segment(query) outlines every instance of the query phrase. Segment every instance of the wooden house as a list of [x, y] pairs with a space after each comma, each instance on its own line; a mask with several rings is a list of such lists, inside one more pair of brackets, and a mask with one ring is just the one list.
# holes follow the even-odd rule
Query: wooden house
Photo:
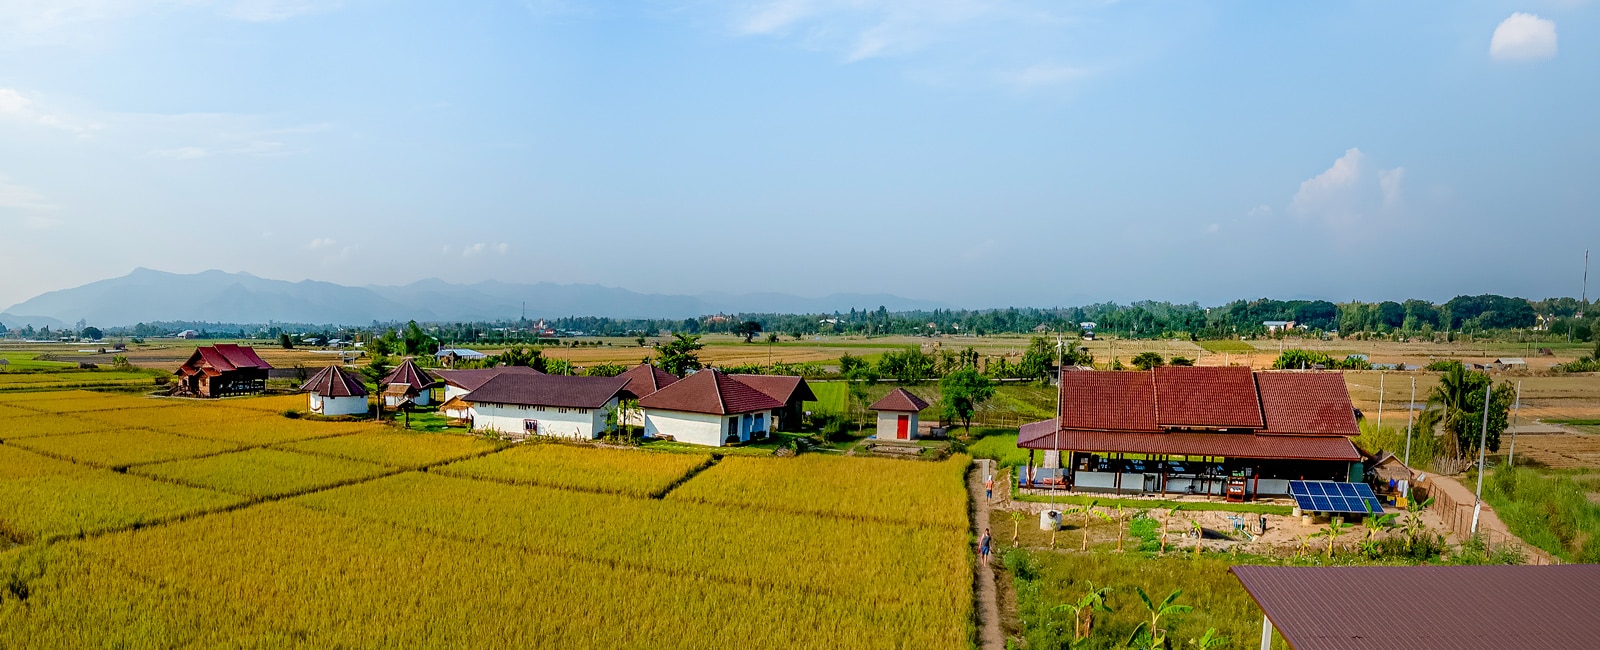
[[273, 367], [258, 356], [251, 347], [231, 344], [198, 347], [188, 360], [175, 371], [178, 381], [173, 394], [209, 398], [260, 393], [265, 391], [268, 372]]
[[362, 381], [352, 373], [337, 365], [330, 365], [317, 372], [301, 387], [301, 391], [308, 394], [308, 412], [326, 416], [365, 415], [369, 412], [368, 392]]

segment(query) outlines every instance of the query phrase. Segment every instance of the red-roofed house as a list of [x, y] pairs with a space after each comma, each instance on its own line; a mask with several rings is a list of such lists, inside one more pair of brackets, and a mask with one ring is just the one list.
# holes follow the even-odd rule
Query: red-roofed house
[[620, 400], [632, 396], [625, 387], [627, 381], [617, 377], [593, 377], [516, 373], [504, 373], [489, 380], [461, 399], [470, 404], [468, 415], [473, 430], [492, 431], [514, 438], [538, 435], [593, 440], [607, 431], [607, 412], [617, 407]]
[[905, 389], [897, 387], [881, 399], [872, 404], [869, 408], [878, 412], [876, 438], [882, 440], [913, 440], [919, 437], [918, 430], [918, 413], [928, 407], [928, 403]]
[[785, 407], [782, 402], [718, 370], [705, 370], [693, 374], [640, 399], [639, 404], [644, 412], [644, 433], [646, 437], [666, 437], [682, 442], [711, 446], [720, 446], [764, 438], [769, 435], [774, 412]]
[[[1028, 475], [1033, 485], [1093, 491], [1224, 494], [1230, 482], [1247, 496], [1288, 494], [1288, 480], [1360, 480], [1362, 455], [1350, 440], [1360, 432], [1344, 379], [1337, 373], [1287, 371], [1255, 372], [1243, 367], [1165, 367], [1146, 372], [1084, 372], [1062, 373], [1059, 418], [1024, 425], [1017, 446], [1031, 450]], [[1047, 451], [1043, 468], [1033, 468], [1033, 451]]]
[[368, 392], [361, 380], [338, 365], [330, 365], [317, 372], [301, 387], [301, 391], [308, 393], [308, 412], [327, 416], [356, 415], [365, 415], [369, 412]]
[[264, 392], [268, 373], [272, 366], [258, 356], [252, 348], [233, 344], [198, 347], [188, 360], [174, 372], [179, 378], [174, 394], [204, 397], [220, 397]]
[[394, 408], [408, 400], [413, 404], [419, 406], [430, 405], [431, 390], [442, 383], [417, 365], [412, 358], [406, 358], [378, 384], [384, 387], [382, 394], [385, 407]]
[[775, 413], [773, 426], [782, 431], [798, 431], [803, 425], [803, 402], [808, 401], [817, 401], [816, 397], [802, 377], [782, 375], [762, 375], [736, 374], [732, 376], [742, 383], [752, 387], [783, 403], [784, 407]]

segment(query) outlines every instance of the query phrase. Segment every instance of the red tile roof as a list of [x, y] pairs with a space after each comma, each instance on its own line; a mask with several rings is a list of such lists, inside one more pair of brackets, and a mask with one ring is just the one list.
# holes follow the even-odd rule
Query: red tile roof
[[578, 408], [602, 408], [613, 398], [625, 393], [627, 381], [619, 377], [592, 377], [518, 373], [497, 375], [465, 397], [466, 401], [477, 404], [481, 403]]
[[869, 408], [876, 411], [901, 412], [917, 412], [927, 408], [928, 403], [905, 389], [897, 387], [885, 396], [872, 404]]
[[1260, 433], [1360, 435], [1346, 384], [1341, 374], [1334, 372], [1279, 371], [1256, 373], [1266, 427]]
[[816, 401], [816, 397], [803, 378], [797, 376], [734, 374], [731, 377], [787, 405], [807, 401]]
[[218, 344], [213, 347], [235, 368], [250, 368], [271, 369], [270, 365], [256, 354], [253, 348], [234, 344]]
[[[1374, 650], [1396, 648], [1482, 650], [1509, 648], [1593, 648], [1600, 637], [1600, 617], [1594, 612], [1600, 604], [1600, 565], [1575, 564], [1547, 566], [1369, 566], [1323, 567], [1240, 566], [1231, 569], [1281, 635], [1295, 650]], [[1378, 592], [1398, 590], [1426, 597], [1374, 598]]]
[[366, 396], [368, 392], [362, 381], [338, 365], [330, 365], [320, 370], [310, 378], [301, 386], [301, 391], [315, 393], [325, 397], [353, 397]]
[[187, 376], [202, 372], [209, 376], [217, 376], [222, 373], [243, 369], [254, 369], [269, 370], [273, 367], [258, 356], [251, 347], [232, 344], [218, 344], [214, 346], [198, 346], [191, 356], [175, 373]]
[[1138, 431], [1160, 431], [1156, 421], [1155, 392], [1152, 372], [1108, 372], [1082, 371], [1062, 373], [1060, 394], [1061, 402], [1060, 411], [1064, 426], [1076, 429]]
[[744, 413], [783, 408], [783, 403], [717, 370], [705, 370], [693, 374], [640, 399], [639, 403], [642, 408], [662, 410], [723, 415]]
[[680, 380], [677, 376], [647, 363], [643, 363], [617, 375], [628, 379], [628, 390], [635, 395], [643, 397]]
[[1154, 369], [1156, 422], [1164, 427], [1259, 428], [1263, 426], [1262, 412], [1251, 370], [1244, 367], [1162, 367]]
[[383, 385], [405, 384], [419, 391], [436, 386], [439, 382], [425, 371], [415, 364], [414, 359], [406, 358], [379, 383]]
[[1159, 433], [1136, 433], [1068, 430], [1044, 431], [1035, 428], [1019, 435], [1019, 447], [1035, 449], [1052, 449], [1104, 453], [1126, 453], [1244, 458], [1280, 458], [1339, 461], [1358, 461], [1361, 456], [1349, 439], [1342, 436], [1303, 436], [1257, 435], [1249, 433], [1187, 432]]
[[431, 372], [447, 384], [461, 388], [470, 392], [477, 389], [490, 380], [502, 374], [515, 374], [538, 375], [543, 373], [527, 366], [499, 366], [491, 368], [458, 370], [435, 370]]

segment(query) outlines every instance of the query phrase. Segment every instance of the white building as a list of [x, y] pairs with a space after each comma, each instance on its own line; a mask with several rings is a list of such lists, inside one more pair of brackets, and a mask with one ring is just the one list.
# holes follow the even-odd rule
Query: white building
[[496, 377], [505, 374], [540, 375], [545, 374], [532, 368], [523, 366], [500, 366], [491, 368], [460, 370], [436, 370], [432, 373], [440, 378], [444, 386], [444, 401], [448, 402], [458, 397], [464, 397]]
[[407, 358], [379, 383], [384, 388], [383, 395], [385, 408], [395, 408], [408, 399], [417, 406], [428, 406], [431, 402], [431, 391], [440, 383], [425, 371], [416, 365], [413, 359]]
[[339, 366], [330, 365], [317, 372], [301, 387], [301, 391], [308, 393], [308, 412], [326, 416], [365, 415], [369, 412], [368, 391], [359, 379]]
[[536, 435], [582, 439], [594, 439], [607, 431], [607, 411], [617, 408], [620, 398], [631, 395], [624, 390], [627, 380], [614, 377], [590, 377], [508, 373], [492, 378], [464, 398], [471, 406], [469, 410], [472, 428], [477, 431], [491, 431], [513, 438], [523, 438]]
[[644, 414], [644, 436], [655, 438], [670, 438], [676, 441], [709, 446], [720, 446], [767, 438], [770, 433], [775, 412], [784, 408], [783, 403], [717, 370], [705, 370], [684, 378], [640, 399], [639, 404]]
[[918, 413], [928, 407], [928, 403], [903, 388], [896, 388], [887, 395], [870, 406], [872, 410], [877, 411], [877, 432], [875, 437], [879, 440], [914, 440], [920, 437], [918, 431]]

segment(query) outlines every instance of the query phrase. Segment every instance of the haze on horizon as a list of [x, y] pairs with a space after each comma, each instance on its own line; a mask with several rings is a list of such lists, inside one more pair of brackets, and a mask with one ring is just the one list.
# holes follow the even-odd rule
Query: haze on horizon
[[0, 3], [0, 309], [38, 294], [147, 268], [184, 273], [216, 268], [278, 279], [395, 285], [419, 280], [596, 283], [652, 293], [884, 293], [974, 307], [1162, 299], [1215, 305], [1234, 298], [1445, 299], [1457, 294], [1578, 295], [1584, 250], [1600, 242], [1599, 7], [1584, 0], [1330, 4], [832, 0], [619, 3], [493, 2], [469, 6], [368, 0], [70, 0]]

